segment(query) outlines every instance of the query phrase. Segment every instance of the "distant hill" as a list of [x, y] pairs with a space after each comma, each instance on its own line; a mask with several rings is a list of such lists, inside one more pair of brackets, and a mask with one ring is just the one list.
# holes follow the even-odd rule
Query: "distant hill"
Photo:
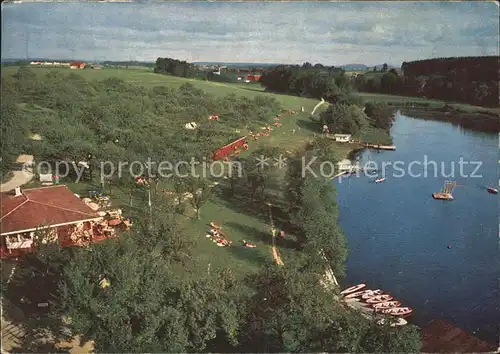
[[[364, 64], [347, 64], [339, 66], [343, 69], [347, 71], [361, 71], [372, 70], [374, 66], [369, 66]], [[394, 65], [388, 64], [388, 69], [399, 69], [399, 67]], [[377, 70], [381, 70], [383, 66], [383, 64], [378, 64], [376, 65]]]

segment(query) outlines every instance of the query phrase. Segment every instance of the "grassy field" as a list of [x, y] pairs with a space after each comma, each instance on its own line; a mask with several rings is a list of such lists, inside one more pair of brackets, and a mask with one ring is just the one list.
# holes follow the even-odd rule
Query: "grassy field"
[[[272, 259], [271, 248], [270, 226], [268, 214], [268, 206], [249, 202], [248, 197], [228, 198], [220, 186], [224, 185], [223, 179], [219, 187], [214, 188], [214, 196], [201, 208], [201, 220], [196, 220], [192, 206], [188, 202], [184, 202], [185, 216], [189, 229], [196, 233], [200, 238], [195, 251], [197, 261], [213, 270], [230, 268], [242, 277], [250, 270], [256, 269], [267, 260]], [[309, 116], [314, 107], [320, 101], [304, 98], [263, 92], [259, 85], [227, 84], [187, 79], [157, 74], [141, 69], [72, 70], [59, 68], [34, 68], [33, 71], [39, 75], [45, 75], [48, 71], [72, 72], [83, 76], [88, 80], [101, 80], [111, 77], [118, 77], [127, 82], [147, 87], [162, 86], [177, 88], [188, 82], [208, 93], [219, 95], [235, 94], [250, 97], [264, 95], [276, 98], [283, 108], [298, 111], [295, 115], [285, 113], [281, 115], [281, 127], [275, 127], [270, 137], [262, 137], [257, 141], [249, 140], [249, 152], [240, 154], [244, 157], [262, 144], [275, 146], [293, 152], [301, 148], [315, 136], [320, 133], [321, 125], [312, 121]], [[147, 198], [145, 193], [136, 193], [133, 200], [133, 208], [129, 206], [128, 192], [112, 186], [112, 200], [114, 206], [122, 208], [125, 214], [129, 215], [140, 209], [147, 210]], [[221, 225], [234, 244], [230, 247], [219, 247], [205, 236], [211, 221]], [[94, 177], [94, 183], [74, 183], [70, 180], [60, 181], [79, 195], [86, 196], [89, 190], [99, 190], [99, 177]], [[282, 191], [283, 175], [285, 168], [276, 173], [275, 184], [269, 188], [269, 192], [279, 196]], [[352, 148], [339, 143], [334, 143], [337, 147], [337, 156], [341, 158], [346, 156]], [[287, 262], [287, 255], [294, 252], [290, 249], [281, 248], [280, 252], [285, 263]], [[257, 244], [256, 248], [245, 248], [240, 245], [242, 240]], [[17, 67], [4, 68], [2, 75], [15, 73]], [[22, 106], [26, 114], [38, 114], [31, 109]], [[26, 188], [39, 186], [38, 182], [31, 182]], [[317, 115], [326, 105], [316, 111]], [[35, 111], [44, 111], [39, 106]], [[160, 189], [167, 188], [164, 184]], [[305, 111], [301, 113], [301, 106]]]
[[[307, 112], [311, 112], [318, 101], [306, 98], [278, 94], [266, 93], [261, 90], [259, 85], [251, 84], [247, 85], [219, 83], [157, 74], [151, 71], [143, 69], [108, 69], [94, 70], [90, 69], [80, 70], [73, 70], [65, 68], [51, 68], [33, 67], [32, 70], [37, 74], [42, 76], [50, 72], [60, 72], [65, 74], [74, 73], [82, 76], [88, 80], [103, 80], [107, 78], [114, 77], [120, 78], [126, 82], [135, 84], [146, 87], [165, 86], [177, 88], [188, 82], [207, 93], [222, 96], [233, 93], [251, 98], [257, 96], [265, 95], [276, 98], [284, 108], [295, 110], [299, 110], [303, 106]], [[2, 75], [14, 74], [18, 69], [18, 67], [13, 66], [2, 68]]]

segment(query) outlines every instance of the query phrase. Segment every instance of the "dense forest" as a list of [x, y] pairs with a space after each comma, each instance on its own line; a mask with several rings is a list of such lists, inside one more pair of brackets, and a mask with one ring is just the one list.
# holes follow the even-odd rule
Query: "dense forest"
[[169, 58], [157, 58], [154, 69], [155, 73], [167, 74], [180, 77], [191, 78], [195, 77], [197, 74], [196, 65], [192, 64], [185, 61], [180, 61], [175, 59]]
[[[42, 316], [37, 312], [30, 318], [29, 327], [20, 351], [40, 352], [48, 346], [39, 342], [47, 329], [57, 340], [79, 335], [85, 340], [92, 339], [98, 352], [419, 352], [420, 340], [417, 329], [411, 325], [400, 328], [377, 324], [374, 319], [364, 317], [337, 301], [338, 289], [326, 287], [322, 284], [325, 267], [329, 265], [340, 278], [343, 274], [347, 251], [346, 241], [337, 223], [338, 211], [335, 202], [335, 187], [329, 180], [300, 173], [303, 156], [318, 156], [314, 169], [336, 153], [329, 139], [319, 137], [291, 160], [287, 170], [284, 197], [275, 210], [298, 236], [285, 267], [266, 262], [243, 278], [236, 276], [232, 269], [214, 267], [209, 272], [198, 253], [200, 239], [196, 225], [158, 188], [150, 188], [154, 208], [149, 213], [146, 200], [135, 206], [134, 227], [123, 237], [88, 246], [62, 249], [37, 235], [38, 252], [19, 260], [11, 282], [2, 284], [2, 294], [24, 308], [41, 301], [50, 302], [50, 312]], [[96, 160], [124, 161], [142, 160], [149, 156], [154, 160], [175, 160], [191, 156], [202, 158], [218, 146], [234, 138], [237, 129], [261, 125], [274, 117], [281, 107], [275, 100], [265, 97], [243, 98], [233, 95], [217, 98], [187, 84], [178, 89], [162, 87], [146, 88], [125, 83], [115, 78], [93, 83], [74, 73], [68, 75], [52, 73], [40, 78], [27, 68], [20, 68], [14, 76], [2, 76], [2, 134], [2, 156], [11, 159], [21, 151], [32, 152], [37, 160], [79, 160], [92, 153]], [[221, 181], [221, 194], [257, 207], [270, 198], [265, 192], [273, 171], [255, 168], [255, 156], [283, 153], [279, 148], [262, 145], [244, 160], [244, 176]], [[357, 116], [356, 125], [377, 124], [382, 107], [369, 107], [367, 116], [359, 107], [343, 104], [322, 116], [333, 124], [345, 124], [345, 111]], [[178, 197], [186, 192], [201, 189], [204, 197], [208, 180], [173, 180]], [[228, 118], [223, 126], [206, 118], [215, 112]], [[24, 138], [30, 133], [39, 133], [44, 139], [28, 143]], [[185, 130], [184, 123], [196, 121], [200, 127], [195, 131]], [[125, 179], [125, 183], [132, 193], [138, 186]]]
[[305, 63], [301, 66], [279, 65], [279, 66], [265, 70], [262, 75], [259, 82], [269, 91], [289, 94], [319, 99], [323, 98], [329, 102], [343, 102], [348, 100], [348, 96], [350, 92], [350, 83], [343, 70], [335, 67], [325, 67], [320, 64], [312, 65], [309, 63]]
[[354, 81], [354, 85], [358, 91], [373, 92], [430, 98], [454, 102], [461, 102], [480, 106], [495, 107], [499, 106], [499, 57], [484, 57], [444, 58], [415, 61], [403, 63], [401, 68], [402, 72], [400, 76], [394, 69], [377, 75], [367, 74], [358, 75]]

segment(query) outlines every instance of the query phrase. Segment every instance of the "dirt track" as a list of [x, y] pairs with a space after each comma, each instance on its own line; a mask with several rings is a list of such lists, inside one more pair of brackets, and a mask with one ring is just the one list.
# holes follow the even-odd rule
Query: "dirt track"
[[31, 181], [34, 175], [33, 172], [32, 167], [28, 167], [33, 163], [33, 156], [29, 155], [20, 155], [17, 160], [18, 163], [23, 163], [24, 165], [23, 170], [19, 171], [12, 171], [13, 177], [7, 182], [0, 185], [0, 192], [6, 192], [10, 191], [27, 183]]
[[272, 246], [272, 250], [273, 258], [276, 263], [276, 264], [280, 265], [284, 265], [284, 264], [280, 256], [276, 247], [277, 246]]

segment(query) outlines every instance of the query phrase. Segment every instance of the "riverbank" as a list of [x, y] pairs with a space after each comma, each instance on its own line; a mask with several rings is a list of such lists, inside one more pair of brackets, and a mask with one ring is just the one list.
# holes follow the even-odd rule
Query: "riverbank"
[[489, 133], [495, 133], [500, 131], [500, 122], [498, 114], [490, 113], [478, 113], [480, 112], [473, 113], [449, 109], [448, 108], [436, 109], [420, 108], [417, 107], [413, 108], [403, 108], [399, 111], [405, 115], [420, 119], [448, 122], [454, 124], [462, 126], [464, 128]]
[[473, 113], [490, 114], [498, 116], [500, 113], [500, 107], [482, 107], [466, 104], [425, 98], [421, 97], [402, 96], [374, 93], [362, 92], [358, 92], [354, 95], [361, 98], [366, 102], [370, 101], [375, 102], [384, 102], [389, 106], [401, 108], [426, 108], [430, 110], [437, 110], [445, 108], [447, 106], [464, 113]]

